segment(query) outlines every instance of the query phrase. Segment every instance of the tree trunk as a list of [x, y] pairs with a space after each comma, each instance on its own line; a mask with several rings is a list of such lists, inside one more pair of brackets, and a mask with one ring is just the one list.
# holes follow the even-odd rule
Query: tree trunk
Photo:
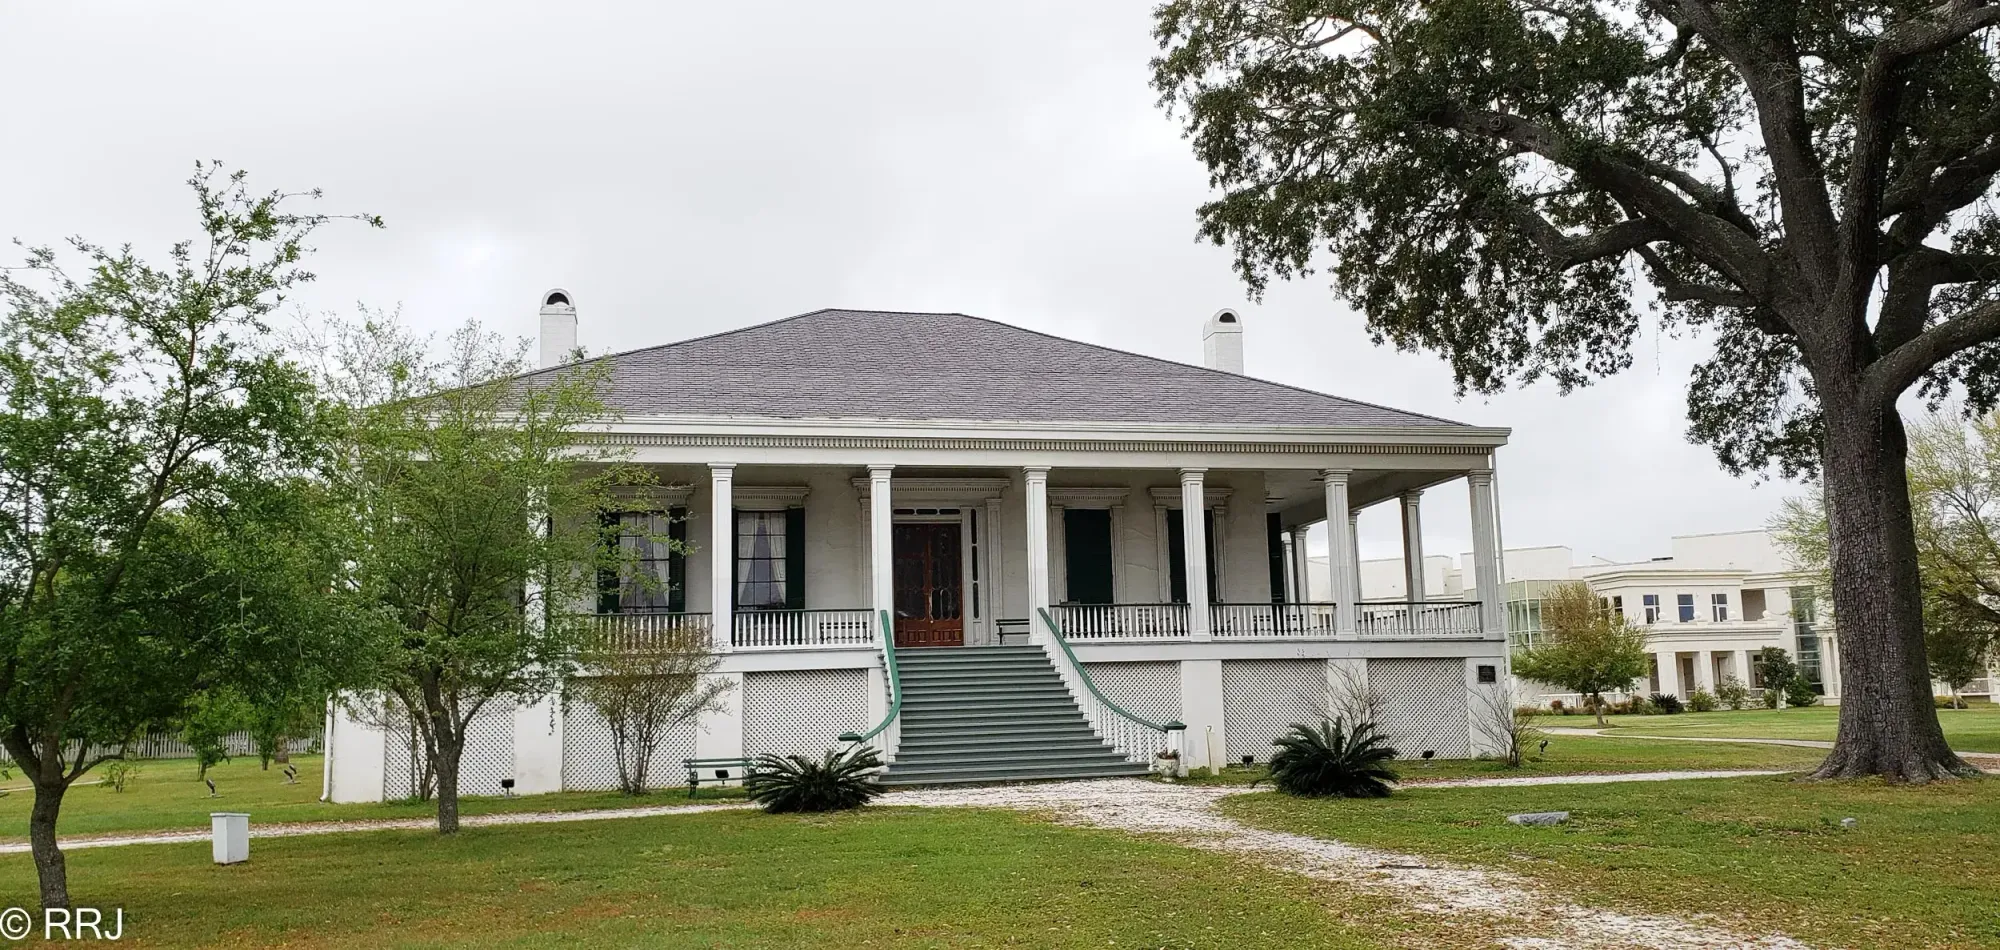
[[1907, 443], [1903, 423], [1893, 406], [1883, 411], [1860, 410], [1822, 392], [1826, 432], [1823, 453], [1823, 480], [1830, 533], [1834, 620], [1838, 633], [1842, 685], [1837, 742], [1813, 777], [1838, 778], [1877, 775], [1900, 781], [1921, 782], [1974, 772], [1948, 748], [1933, 705], [1926, 657], [1915, 538], [1906, 474]]
[[1605, 703], [1600, 694], [1592, 694], [1593, 701], [1592, 706], [1595, 716], [1595, 722], [1597, 726], [1604, 727], [1608, 725], [1605, 713]]
[[463, 736], [454, 734], [440, 734], [437, 743], [439, 753], [434, 764], [436, 779], [438, 830], [440, 834], [455, 834], [459, 829], [459, 794], [458, 783], [460, 762], [463, 749]]
[[42, 908], [69, 908], [70, 900], [67, 888], [65, 859], [57, 843], [56, 828], [59, 812], [67, 786], [59, 782], [50, 786], [38, 780], [34, 782], [34, 795], [29, 824], [32, 854], [38, 875]]

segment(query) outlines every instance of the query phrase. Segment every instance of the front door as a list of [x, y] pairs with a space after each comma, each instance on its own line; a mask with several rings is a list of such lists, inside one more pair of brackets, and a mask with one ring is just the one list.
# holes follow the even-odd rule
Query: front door
[[893, 525], [894, 600], [896, 609], [895, 634], [897, 647], [954, 646], [963, 644], [962, 574], [961, 565], [961, 526], [957, 523], [900, 523]]

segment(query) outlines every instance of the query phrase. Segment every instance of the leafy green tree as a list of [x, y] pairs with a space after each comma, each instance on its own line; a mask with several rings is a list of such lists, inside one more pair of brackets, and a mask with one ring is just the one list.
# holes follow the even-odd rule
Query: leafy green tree
[[1622, 613], [1606, 609], [1585, 583], [1571, 582], [1555, 586], [1545, 595], [1541, 610], [1543, 630], [1535, 645], [1516, 652], [1513, 659], [1514, 674], [1547, 683], [1587, 696], [1595, 710], [1597, 725], [1606, 725], [1603, 692], [1627, 691], [1633, 682], [1647, 672], [1649, 659], [1644, 631], [1632, 624]]
[[2000, 6], [1979, 0], [1894, 4], [1773, 0], [1169, 0], [1157, 9], [1154, 80], [1222, 195], [1200, 208], [1200, 234], [1231, 247], [1251, 289], [1322, 266], [1379, 341], [1443, 354], [1462, 389], [1484, 393], [1547, 377], [1565, 391], [1628, 367], [1642, 325], [1703, 334], [1716, 344], [1688, 389], [1689, 432], [1733, 472], [1821, 473], [1834, 523], [1833, 596], [1842, 627], [1843, 697], [1839, 738], [1817, 775], [1879, 774], [1917, 781], [1971, 772], [1946, 746], [1928, 695], [1899, 397], [1915, 388], [1934, 396], [1960, 389], [1978, 411], [2000, 402], [2000, 220], [1991, 203], [2000, 162]]
[[338, 327], [320, 346], [329, 375], [324, 386], [344, 402], [343, 472], [338, 482], [356, 526], [349, 548], [352, 593], [370, 639], [367, 705], [411, 718], [435, 778], [439, 832], [457, 832], [460, 767], [469, 729], [477, 715], [550, 695], [575, 668], [577, 654], [591, 628], [587, 615], [601, 569], [620, 569], [601, 514], [618, 508], [613, 489], [640, 481], [630, 467], [605, 463], [601, 445], [582, 451], [606, 413], [600, 371], [578, 364], [526, 376], [525, 347], [514, 347], [470, 323], [453, 335], [441, 360], [393, 320], [378, 316]]
[[250, 193], [242, 178], [203, 164], [192, 178], [202, 237], [175, 244], [162, 266], [144, 260], [130, 248], [71, 242], [86, 270], [73, 276], [55, 249], [30, 248], [25, 266], [0, 273], [7, 318], [0, 326], [0, 743], [34, 787], [29, 832], [44, 907], [68, 907], [67, 874], [55, 829], [67, 789], [146, 730], [167, 727], [207, 690], [231, 685], [247, 693], [327, 681], [347, 648], [325, 592], [341, 569], [315, 479], [327, 442], [309, 375], [268, 347], [264, 319], [289, 289], [312, 276], [300, 267], [305, 237], [328, 218], [287, 211], [296, 196]]

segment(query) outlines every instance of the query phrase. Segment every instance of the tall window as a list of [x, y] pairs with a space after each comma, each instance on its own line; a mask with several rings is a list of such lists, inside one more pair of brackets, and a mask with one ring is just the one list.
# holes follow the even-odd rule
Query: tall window
[[789, 565], [788, 511], [737, 511], [736, 516], [736, 606], [749, 609], [777, 609], [787, 607], [790, 578]]
[[1824, 689], [1820, 642], [1816, 626], [1816, 603], [1813, 589], [1809, 587], [1795, 587], [1790, 590], [1796, 659], [1802, 674], [1817, 689]]
[[1661, 618], [1661, 611], [1659, 595], [1655, 594], [1643, 594], [1642, 599], [1644, 622], [1648, 624], [1654, 624], [1659, 622]]
[[598, 587], [598, 613], [610, 613], [656, 610], [684, 610], [684, 555], [675, 547], [685, 541], [685, 509], [676, 508], [668, 512], [628, 512], [606, 515], [605, 526], [617, 528], [612, 542], [618, 547], [621, 569], [600, 571]]
[[1612, 614], [1616, 617], [1622, 618], [1624, 615], [1623, 604], [1621, 595], [1615, 595], [1610, 598], [1610, 603]]
[[1113, 602], [1112, 534], [1109, 509], [1066, 508], [1063, 512], [1064, 528], [1067, 602], [1079, 604], [1109, 604]]
[[1716, 622], [1725, 622], [1729, 620], [1728, 597], [1726, 593], [1713, 593], [1711, 597], [1711, 606], [1712, 620]]
[[[1167, 510], [1170, 579], [1169, 589], [1171, 602], [1188, 603], [1183, 513], [1179, 508]], [[1213, 510], [1203, 510], [1203, 515], [1206, 556], [1206, 577], [1211, 603], [1219, 600], [1217, 585], [1217, 568], [1215, 523]]]
[[1684, 623], [1695, 621], [1695, 606], [1693, 594], [1678, 594], [1676, 597], [1678, 621]]

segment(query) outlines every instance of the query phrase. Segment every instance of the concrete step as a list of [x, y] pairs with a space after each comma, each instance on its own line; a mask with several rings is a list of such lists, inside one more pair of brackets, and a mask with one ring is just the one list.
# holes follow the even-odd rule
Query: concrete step
[[913, 752], [898, 749], [895, 765], [904, 768], [960, 767], [981, 763], [992, 764], [1034, 766], [1054, 766], [1060, 764], [1101, 764], [1105, 762], [1123, 762], [1123, 757], [1100, 741], [1087, 748], [1046, 748], [1024, 747], [945, 751], [934, 750]]
[[959, 784], [983, 784], [1091, 778], [1132, 777], [1148, 775], [1150, 771], [1145, 765], [1120, 761], [1100, 765], [1063, 765], [1052, 767], [1029, 766], [1017, 767], [994, 767], [979, 765], [961, 768], [945, 768], [899, 769], [894, 765], [879, 779], [883, 785], [900, 786]]
[[975, 734], [939, 734], [913, 739], [906, 737], [898, 744], [897, 755], [965, 752], [970, 753], [994, 749], [1018, 749], [1032, 751], [1104, 750], [1107, 746], [1095, 733], [1088, 730], [1078, 730], [1073, 732], [1054, 734], [1040, 734], [1025, 736], [1009, 733]]
[[902, 713], [903, 721], [907, 724], [914, 722], [939, 722], [955, 719], [976, 719], [1026, 722], [1030, 721], [1083, 720], [1083, 715], [1067, 697], [1058, 699], [1022, 701], [1004, 700], [932, 704], [914, 704], [906, 700]]
[[1036, 702], [1074, 702], [1069, 691], [1059, 685], [1023, 687], [1003, 686], [989, 687], [965, 687], [941, 690], [935, 689], [903, 690], [904, 706], [906, 711], [914, 706], [959, 705], [973, 705], [1009, 701], [1025, 703]]

